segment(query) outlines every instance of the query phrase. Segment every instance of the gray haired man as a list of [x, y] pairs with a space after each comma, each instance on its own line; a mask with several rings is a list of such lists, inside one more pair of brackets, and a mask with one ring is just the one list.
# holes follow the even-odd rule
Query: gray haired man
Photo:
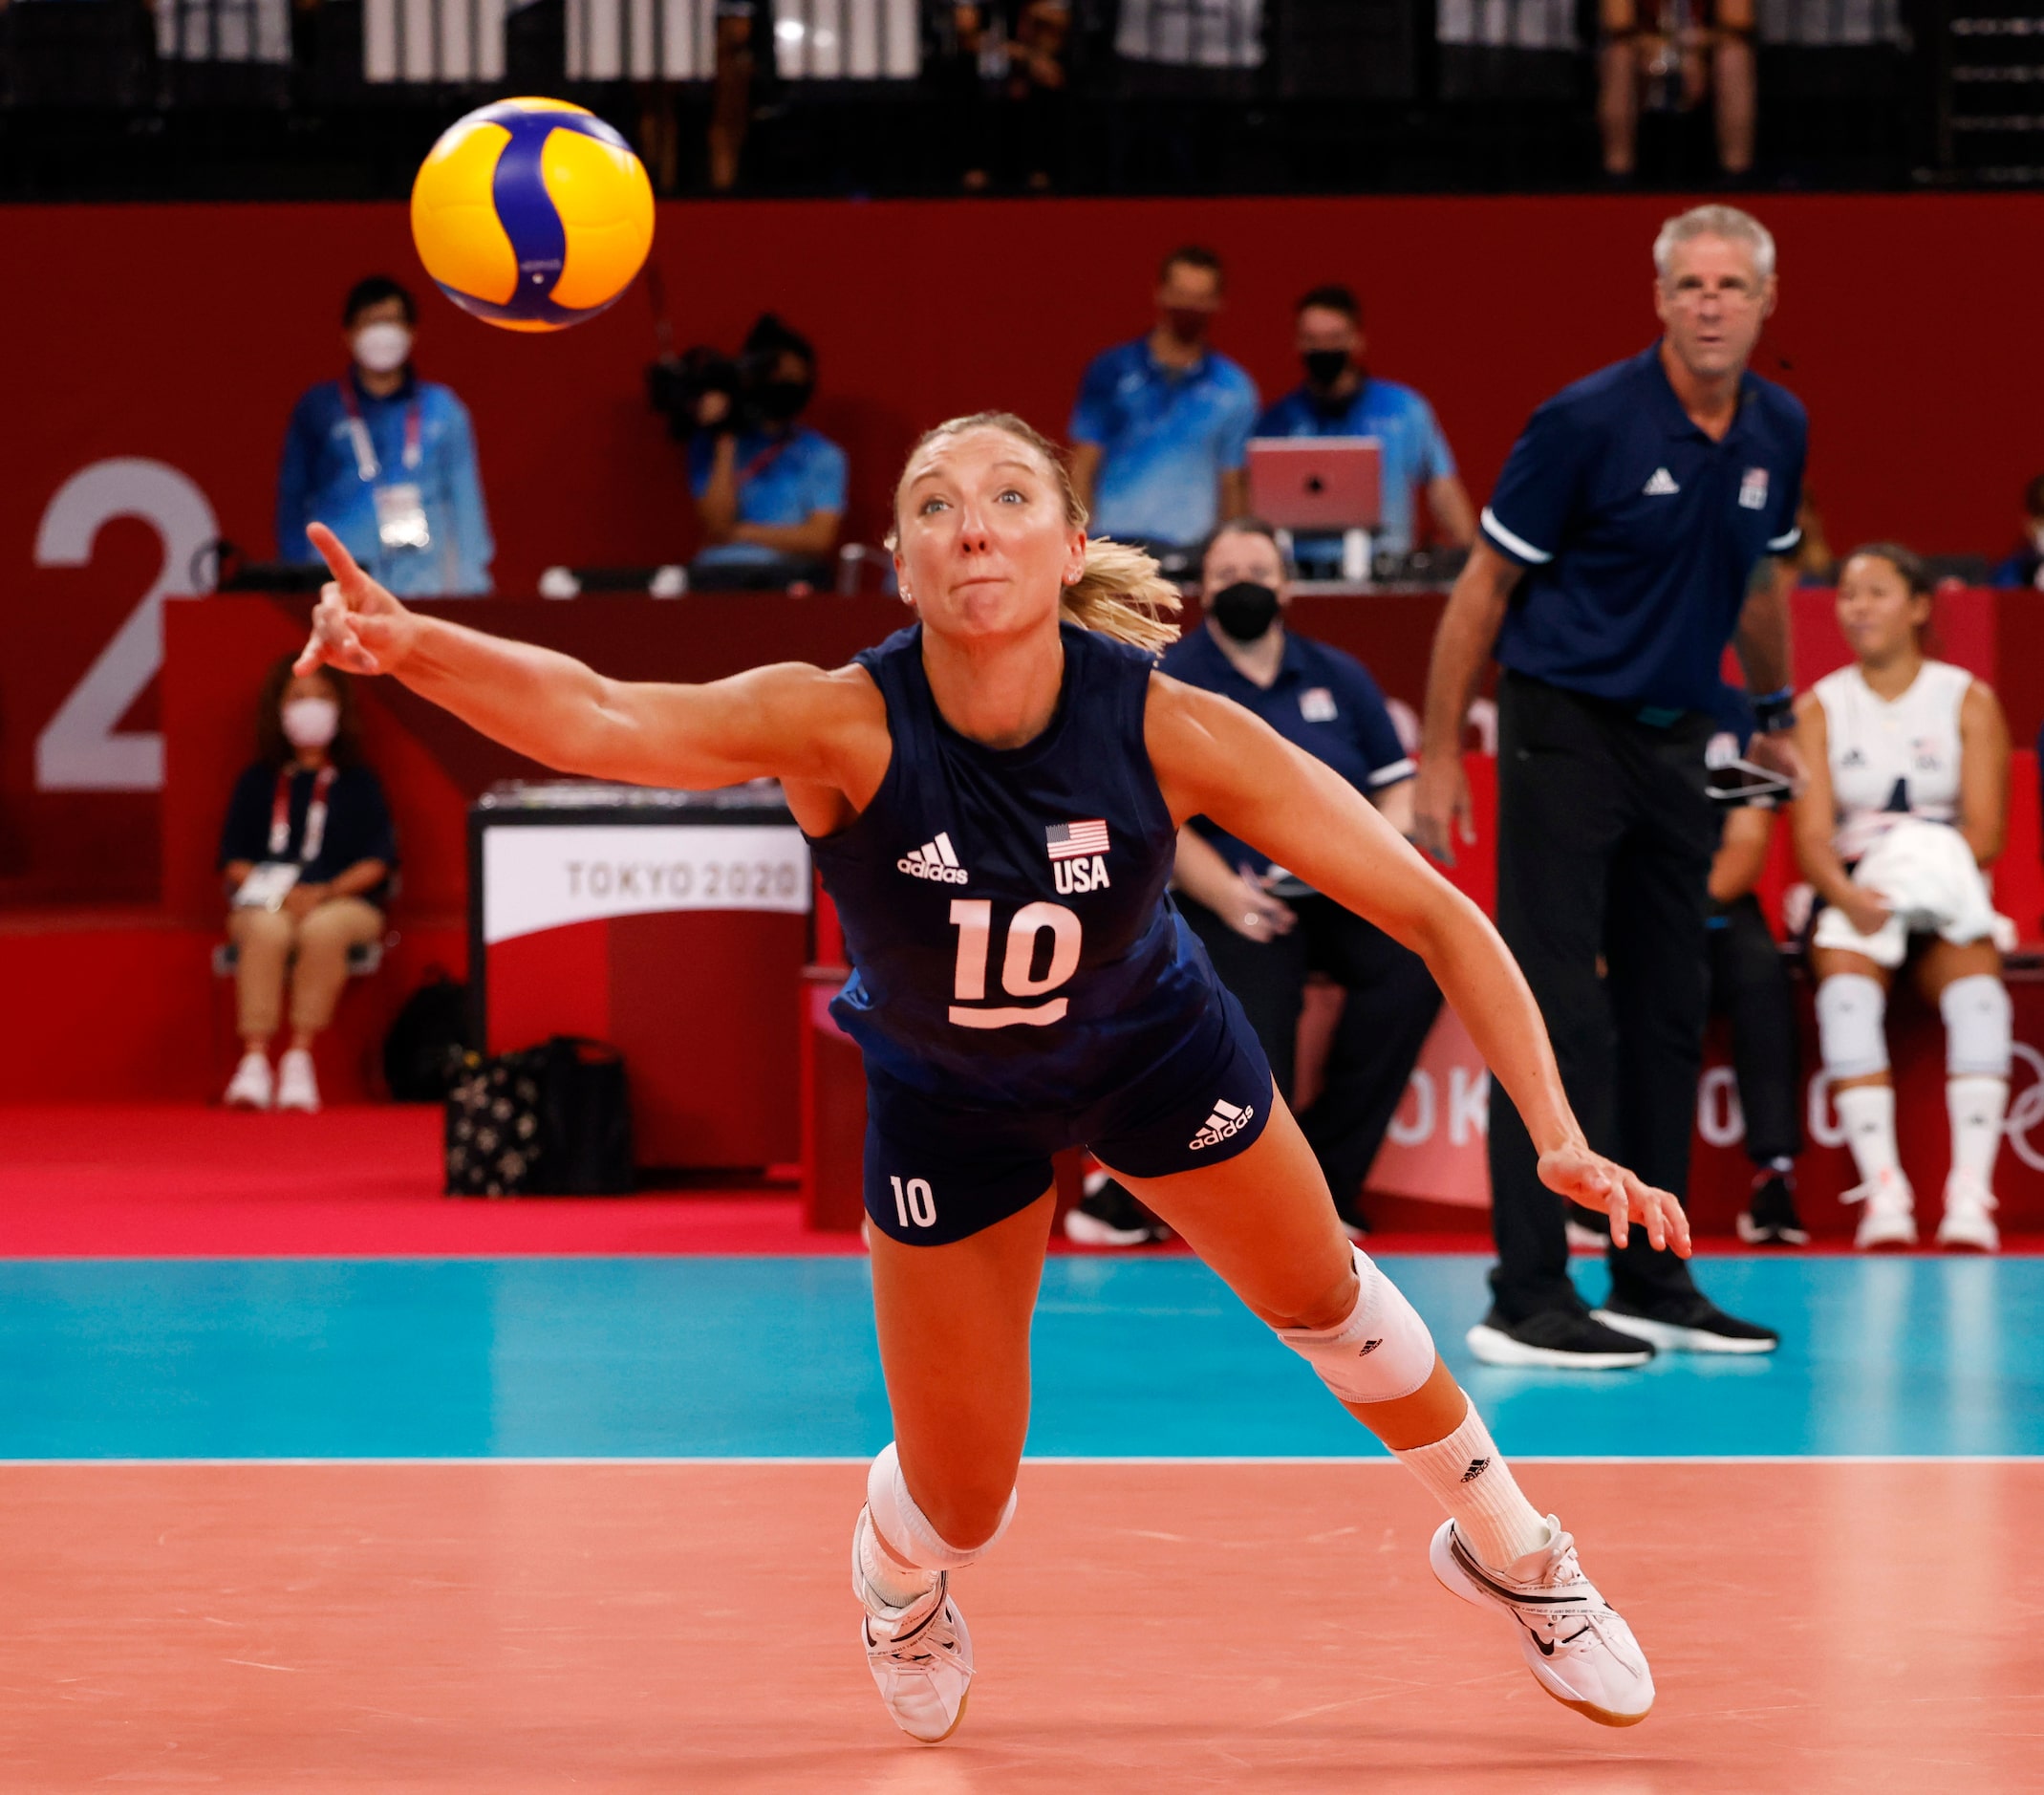
[[[1706, 1004], [1707, 884], [1714, 839], [1703, 761], [1724, 647], [1735, 638], [1759, 719], [1753, 757], [1795, 774], [1786, 612], [1808, 427], [1800, 401], [1747, 368], [1776, 294], [1775, 240], [1754, 217], [1711, 205], [1667, 221], [1652, 249], [1659, 342], [1564, 389], [1532, 414], [1480, 517], [1481, 535], [1439, 625], [1430, 676], [1415, 807], [1419, 841], [1445, 861], [1470, 831], [1459, 752], [1464, 720], [1486, 659], [1499, 661], [1497, 921], [1540, 1004], [1572, 1104], [1594, 1145], [1679, 1195], [1685, 1191]], [[1489, 1143], [1497, 1262], [1490, 1315], [1469, 1334], [1472, 1351], [1487, 1363], [1603, 1369], [1645, 1363], [1657, 1348], [1719, 1352], [1771, 1352], [1775, 1333], [1724, 1313], [1696, 1288], [1686, 1265], [1639, 1239], [1610, 1254], [1611, 1294], [1592, 1312], [1571, 1282], [1561, 1203], [1543, 1184], [1524, 1123], [1494, 1088]]]

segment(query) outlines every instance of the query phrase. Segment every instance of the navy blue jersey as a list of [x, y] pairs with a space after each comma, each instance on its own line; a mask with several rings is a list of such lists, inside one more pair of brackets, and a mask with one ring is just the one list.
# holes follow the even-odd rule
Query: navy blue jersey
[[1143, 721], [1153, 659], [1146, 652], [1065, 623], [1063, 681], [1054, 716], [1039, 737], [1018, 749], [992, 749], [959, 735], [939, 715], [923, 668], [919, 625], [856, 656], [883, 693], [893, 747], [888, 772], [870, 805], [848, 829], [812, 844], [816, 865], [838, 909], [854, 972], [831, 1011], [875, 1071], [918, 1091], [1002, 1108], [1083, 1107], [1143, 1075], [1217, 1007], [1218, 988], [1204, 952], [1165, 898], [1176, 835], [1147, 754]]

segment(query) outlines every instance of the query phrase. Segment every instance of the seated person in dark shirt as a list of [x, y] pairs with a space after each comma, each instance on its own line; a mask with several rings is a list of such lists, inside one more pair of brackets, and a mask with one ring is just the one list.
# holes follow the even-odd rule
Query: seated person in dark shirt
[[[1422, 960], [1381, 930], [1310, 888], [1200, 816], [1180, 831], [1175, 884], [1177, 907], [1207, 948], [1220, 980], [1241, 1003], [1288, 1101], [1293, 1095], [1297, 1034], [1308, 975], [1323, 972], [1345, 990], [1345, 1007], [1331, 1045], [1322, 1092], [1299, 1119], [1352, 1234], [1366, 1230], [1357, 1199], [1443, 1000]], [[1362, 790], [1401, 832], [1409, 828], [1413, 762], [1400, 742], [1376, 683], [1354, 657], [1284, 629], [1291, 571], [1269, 525], [1240, 518], [1221, 527], [1206, 545], [1200, 568], [1204, 622], [1165, 654], [1165, 674], [1240, 703]], [[1133, 1244], [1155, 1235], [1130, 1195], [1096, 1172], [1082, 1204], [1065, 1218], [1068, 1236], [1087, 1244]]]
[[[397, 859], [394, 833], [380, 783], [358, 757], [355, 713], [347, 676], [331, 667], [295, 677], [290, 656], [272, 665], [261, 688], [256, 719], [259, 758], [237, 780], [222, 833], [219, 860], [230, 904], [228, 933], [236, 947], [238, 1026], [245, 1051], [225, 1096], [229, 1107], [317, 1111], [320, 1102], [310, 1046], [331, 1021], [347, 977], [350, 949], [382, 939], [390, 876]], [[290, 1044], [272, 1076], [268, 1049], [283, 1019], [289, 988]]]
[[2044, 588], [2044, 474], [2038, 474], [2027, 484], [2024, 493], [2024, 539], [2010, 555], [1995, 567], [1990, 583], [1996, 588]]

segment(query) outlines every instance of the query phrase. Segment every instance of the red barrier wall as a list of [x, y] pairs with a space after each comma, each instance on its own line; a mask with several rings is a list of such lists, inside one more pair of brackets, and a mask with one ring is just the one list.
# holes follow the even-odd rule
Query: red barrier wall
[[[875, 535], [895, 465], [915, 429], [948, 413], [1000, 403], [1060, 430], [1087, 357], [1145, 326], [1151, 264], [1170, 244], [1203, 238], [1229, 256], [1233, 286], [1219, 341], [1273, 393], [1292, 380], [1287, 307], [1308, 284], [1346, 278], [1366, 295], [1373, 365], [1428, 392], [1479, 495], [1531, 406], [1557, 385], [1651, 339], [1646, 247], [1670, 200], [1579, 199], [665, 205], [656, 248], [680, 340], [734, 340], [761, 307], [779, 307], [817, 340], [824, 371], [815, 422], [851, 453], [853, 530]], [[184, 590], [190, 551], [214, 531], [267, 550], [275, 459], [292, 399], [341, 361], [334, 310], [348, 283], [374, 268], [420, 278], [400, 205], [0, 207], [11, 280], [0, 286], [9, 359], [8, 477], [0, 491], [0, 902], [153, 896], [157, 775], [117, 738], [156, 726], [150, 594]], [[1759, 363], [1802, 394], [1815, 417], [1813, 473], [1835, 542], [1890, 533], [1930, 548], [1998, 549], [2012, 530], [2015, 494], [2037, 462], [2033, 421], [2044, 411], [2044, 363], [2030, 353], [2032, 295], [2044, 273], [2044, 196], [1771, 197], [1757, 206], [1782, 240], [1784, 297]], [[601, 318], [554, 338], [494, 332], [428, 297], [420, 364], [456, 386], [472, 406], [499, 543], [499, 590], [523, 595], [548, 561], [629, 562], [673, 558], [690, 547], [676, 451], [639, 397], [654, 336], [643, 292]], [[55, 766], [37, 777], [37, 744], [68, 703]]]

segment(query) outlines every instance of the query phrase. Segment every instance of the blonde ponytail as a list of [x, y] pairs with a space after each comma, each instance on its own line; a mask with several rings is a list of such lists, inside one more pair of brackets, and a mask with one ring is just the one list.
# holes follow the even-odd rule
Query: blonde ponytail
[[[1136, 548], [1105, 537], [1088, 540], [1082, 578], [1063, 591], [1061, 616], [1091, 631], [1156, 653], [1176, 640], [1181, 631], [1169, 615], [1179, 611], [1181, 602], [1176, 588], [1161, 574], [1155, 558]], [[999, 429], [1037, 451], [1057, 482], [1068, 523], [1083, 530], [1088, 520], [1087, 508], [1078, 500], [1064, 456], [1057, 446], [1020, 417], [1007, 412], [984, 412], [949, 420], [926, 432], [911, 451], [909, 462], [936, 440], [977, 428]], [[896, 533], [889, 530], [888, 548], [895, 547]]]
[[1060, 613], [1082, 628], [1151, 651], [1161, 651], [1177, 639], [1181, 630], [1171, 615], [1181, 609], [1178, 590], [1161, 574], [1157, 561], [1145, 551], [1103, 537], [1088, 540], [1081, 580], [1065, 589]]

